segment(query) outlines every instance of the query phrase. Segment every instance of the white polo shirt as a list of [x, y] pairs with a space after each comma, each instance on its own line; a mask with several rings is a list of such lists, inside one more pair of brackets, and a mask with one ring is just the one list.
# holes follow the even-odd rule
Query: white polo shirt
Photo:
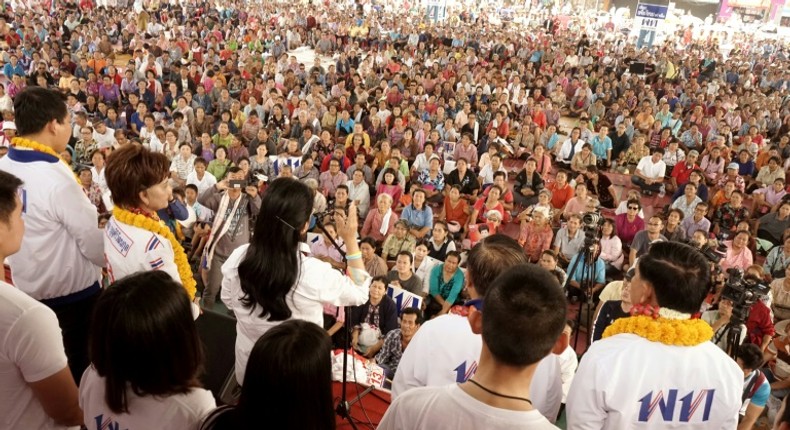
[[[404, 352], [395, 375], [392, 387], [392, 396], [393, 400], [414, 387], [439, 386], [464, 382], [474, 375], [482, 348], [482, 336], [473, 333], [466, 317], [452, 314], [447, 314], [424, 323], [415, 335]], [[549, 422], [554, 422], [558, 414], [562, 398], [562, 383], [559, 356], [550, 354], [537, 365], [530, 387], [533, 405]]]
[[651, 179], [655, 179], [664, 178], [666, 170], [666, 165], [662, 159], [655, 163], [652, 160], [652, 155], [649, 155], [642, 158], [637, 165], [637, 169], [641, 171], [643, 175]]
[[102, 231], [98, 227], [96, 208], [90, 202], [68, 167], [53, 156], [44, 153], [11, 147], [7, 156], [0, 159], [0, 169], [17, 176], [24, 182], [21, 189], [24, 222], [26, 228], [20, 251], [8, 258], [17, 287], [37, 300], [57, 298], [82, 291], [99, 281], [101, 268], [104, 264]]
[[581, 430], [588, 429], [665, 429], [672, 428], [695, 429], [733, 429], [737, 427], [744, 377], [736, 362], [710, 341], [692, 347], [676, 346], [653, 342], [633, 334], [619, 334], [593, 343], [581, 361], [567, 397], [568, 428]]

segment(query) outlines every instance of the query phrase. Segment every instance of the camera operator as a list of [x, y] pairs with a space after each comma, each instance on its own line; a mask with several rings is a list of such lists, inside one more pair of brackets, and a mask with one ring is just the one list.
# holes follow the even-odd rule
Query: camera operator
[[253, 223], [258, 214], [261, 204], [257, 185], [248, 183], [245, 179], [243, 171], [237, 167], [231, 167], [226, 178], [204, 192], [199, 198], [199, 203], [216, 213], [209, 238], [205, 248], [202, 268], [208, 271], [207, 281], [202, 295], [204, 308], [211, 310], [214, 306], [216, 298], [222, 280], [221, 267], [233, 250], [242, 245], [249, 243]]
[[[727, 343], [728, 333], [731, 328], [729, 324], [732, 316], [733, 303], [727, 299], [719, 301], [718, 310], [709, 310], [703, 313], [701, 318], [710, 324], [714, 331], [714, 335], [711, 341], [724, 351], [727, 352]], [[747, 329], [746, 324], [741, 324], [741, 329], [740, 338], [737, 340], [739, 344], [743, 343], [747, 335]]]

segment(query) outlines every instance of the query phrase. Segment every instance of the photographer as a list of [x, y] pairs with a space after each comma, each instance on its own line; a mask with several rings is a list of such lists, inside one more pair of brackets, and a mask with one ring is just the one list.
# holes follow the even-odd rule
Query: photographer
[[253, 221], [257, 216], [261, 206], [261, 199], [258, 193], [258, 187], [254, 184], [247, 183], [244, 179], [244, 174], [239, 167], [231, 167], [226, 178], [204, 192], [199, 198], [199, 203], [211, 210], [216, 214], [204, 253], [203, 268], [208, 271], [207, 281], [203, 294], [203, 306], [209, 310], [213, 308], [222, 279], [221, 268], [233, 250], [249, 242], [251, 234]]
[[[731, 301], [726, 299], [719, 301], [718, 310], [710, 310], [703, 313], [701, 318], [710, 324], [714, 331], [714, 335], [711, 341], [724, 351], [727, 352], [727, 341], [730, 328], [729, 324], [732, 314], [733, 305]], [[747, 334], [747, 328], [745, 324], [741, 324], [741, 329], [740, 336], [738, 340], [739, 345], [745, 341]]]

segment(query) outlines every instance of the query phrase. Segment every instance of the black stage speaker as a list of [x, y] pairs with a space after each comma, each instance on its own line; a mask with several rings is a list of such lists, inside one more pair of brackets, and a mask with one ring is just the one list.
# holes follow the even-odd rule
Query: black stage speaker
[[211, 311], [204, 310], [202, 315], [195, 321], [199, 336], [203, 344], [205, 357], [205, 371], [201, 378], [204, 388], [211, 391], [218, 403], [228, 404], [238, 397], [238, 385], [235, 378], [235, 356], [236, 320], [230, 316]]

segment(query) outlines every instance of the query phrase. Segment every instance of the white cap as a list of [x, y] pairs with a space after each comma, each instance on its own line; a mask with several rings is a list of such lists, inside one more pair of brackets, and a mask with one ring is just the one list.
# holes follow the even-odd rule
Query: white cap
[[8, 130], [17, 130], [15, 123], [12, 121], [3, 121], [2, 125], [2, 129], [3, 131]]

